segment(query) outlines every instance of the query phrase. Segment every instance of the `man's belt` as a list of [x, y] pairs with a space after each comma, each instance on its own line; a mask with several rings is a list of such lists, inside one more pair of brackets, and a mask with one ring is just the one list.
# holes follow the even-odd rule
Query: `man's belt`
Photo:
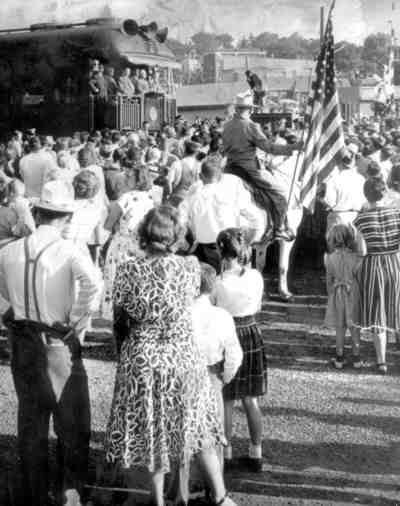
[[9, 308], [3, 316], [3, 324], [8, 328], [15, 330], [19, 330], [24, 327], [28, 327], [30, 329], [35, 331], [43, 337], [44, 337], [46, 342], [56, 339], [62, 341], [65, 345], [75, 334], [75, 329], [68, 327], [57, 327], [48, 325], [42, 322], [26, 319], [16, 320], [14, 317], [14, 312], [12, 308]]

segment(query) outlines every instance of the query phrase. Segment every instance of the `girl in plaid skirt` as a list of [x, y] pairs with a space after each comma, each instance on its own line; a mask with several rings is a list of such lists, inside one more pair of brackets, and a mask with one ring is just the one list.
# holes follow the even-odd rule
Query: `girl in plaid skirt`
[[230, 443], [232, 436], [232, 419], [233, 407], [235, 400], [241, 400], [247, 416], [251, 442], [249, 450], [249, 457], [240, 459], [249, 471], [262, 472], [262, 416], [258, 403], [258, 397], [266, 394], [267, 380], [267, 361], [263, 341], [256, 322], [256, 314], [261, 308], [264, 285], [263, 278], [258, 271], [247, 266], [250, 260], [249, 249], [242, 230], [238, 228], [230, 228], [221, 232], [217, 239], [217, 245], [222, 259], [222, 272], [217, 281], [215, 295], [217, 305], [227, 310], [234, 318], [237, 333], [243, 352], [243, 359], [242, 364], [234, 378], [224, 389], [225, 419], [225, 431], [228, 444], [225, 450], [225, 461], [226, 469], [232, 468], [232, 448]]

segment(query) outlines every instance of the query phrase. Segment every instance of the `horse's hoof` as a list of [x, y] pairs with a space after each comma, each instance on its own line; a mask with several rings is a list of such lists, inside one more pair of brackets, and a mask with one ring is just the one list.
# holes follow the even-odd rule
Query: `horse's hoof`
[[279, 292], [279, 294], [278, 296], [281, 301], [286, 303], [293, 302], [294, 300], [294, 295], [289, 292]]

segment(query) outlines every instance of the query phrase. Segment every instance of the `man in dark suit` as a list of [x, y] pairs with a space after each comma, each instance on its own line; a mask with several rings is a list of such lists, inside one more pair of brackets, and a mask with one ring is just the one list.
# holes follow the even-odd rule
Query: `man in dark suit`
[[258, 75], [249, 70], [245, 71], [246, 79], [253, 94], [254, 106], [257, 107], [263, 107], [263, 99], [266, 94], [266, 92], [263, 86], [262, 80], [260, 79]]

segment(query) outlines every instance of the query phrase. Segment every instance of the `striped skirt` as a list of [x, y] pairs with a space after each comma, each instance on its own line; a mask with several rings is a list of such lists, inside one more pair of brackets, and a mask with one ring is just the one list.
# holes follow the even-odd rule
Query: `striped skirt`
[[384, 331], [398, 331], [400, 328], [400, 253], [395, 254], [369, 255], [365, 257], [359, 270], [358, 269], [356, 286], [358, 293], [359, 307], [354, 319], [356, 324], [363, 329], [375, 332]]
[[225, 400], [236, 400], [241, 399], [247, 396], [256, 397], [264, 395], [267, 389], [267, 360], [263, 340], [254, 316], [248, 316], [244, 317], [234, 317], [237, 334], [243, 351], [243, 359], [242, 364], [232, 381], [224, 387], [223, 394]]

